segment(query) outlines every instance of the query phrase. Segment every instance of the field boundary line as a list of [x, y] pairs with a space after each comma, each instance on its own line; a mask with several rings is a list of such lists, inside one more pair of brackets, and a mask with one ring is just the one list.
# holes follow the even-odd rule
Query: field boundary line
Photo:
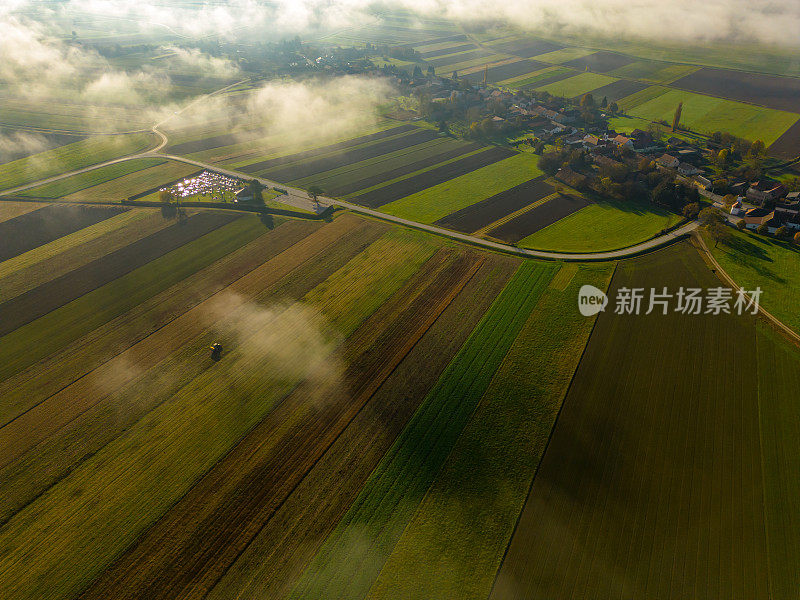
[[[701, 234], [697, 232], [691, 238], [697, 242], [694, 245], [703, 257], [707, 258], [706, 263], [710, 262], [716, 271], [715, 272], [723, 282], [730, 285], [734, 290], [743, 289], [724, 269], [709, 250]], [[796, 345], [800, 347], [800, 335], [759, 304], [757, 314], [774, 326], [792, 342]], [[752, 302], [752, 299], [748, 293], [744, 295]]]
[[553, 200], [556, 196], [560, 196], [558, 192], [554, 192], [554, 193], [539, 199], [528, 205], [480, 229], [471, 235], [480, 236], [485, 235], [489, 232], [503, 225], [509, 221], [528, 212], [533, 209], [544, 204], [549, 201]]
[[[364, 392], [360, 394], [366, 396], [361, 405], [342, 427], [326, 447], [309, 466], [298, 480], [273, 509], [271, 515], [264, 521], [251, 538], [236, 555], [234, 559], [224, 568], [214, 582], [208, 589], [207, 596], [225, 576], [231, 567], [237, 563], [239, 559], [288, 500], [299, 486], [303, 483], [308, 475], [327, 454], [328, 450], [335, 444], [369, 403], [372, 398], [424, 336], [429, 331], [444, 312], [475, 276], [487, 259], [482, 258], [475, 261], [436, 309], [432, 315], [420, 326], [402, 349], [395, 355], [396, 361], [394, 359], [378, 373], [378, 377], [372, 379]], [[221, 459], [214, 466], [223, 460]]]
[[[543, 460], [547, 452], [560, 417], [568, 394], [577, 374], [595, 330], [600, 315], [599, 314], [594, 317], [594, 321], [582, 350], [580, 357], [561, 398], [561, 402], [543, 450], [535, 470], [526, 494], [524, 502], [516, 518], [508, 543], [505, 548], [501, 559], [498, 564], [497, 570], [489, 594], [489, 598], [493, 594], [498, 578], [521, 519], [528, 502]], [[606, 290], [610, 289], [619, 264], [619, 262], [615, 262], [611, 275], [608, 280], [608, 284]], [[541, 296], [533, 308], [535, 309], [541, 301]], [[557, 276], [558, 272], [553, 277]]]
[[[770, 599], [774, 597], [773, 588], [773, 579], [770, 546], [770, 521], [767, 508], [767, 494], [765, 477], [766, 469], [764, 450], [761, 387], [761, 378], [756, 376], [758, 419], [759, 449], [760, 450], [761, 484], [760, 489], [762, 496], [761, 501], [763, 516], [764, 536], [766, 544], [765, 549], [767, 568], [767, 582]], [[753, 329], [755, 352], [756, 372], [758, 373], [761, 367], [761, 360], [758, 331]]]

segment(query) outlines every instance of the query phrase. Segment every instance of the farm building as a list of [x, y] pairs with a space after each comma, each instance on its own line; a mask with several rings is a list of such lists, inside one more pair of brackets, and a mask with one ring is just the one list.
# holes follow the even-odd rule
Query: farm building
[[660, 166], [666, 168], [672, 169], [676, 169], [681, 165], [679, 159], [669, 154], [665, 154], [654, 161]]
[[786, 188], [779, 182], [765, 179], [753, 183], [747, 191], [747, 199], [754, 202], [763, 203], [767, 201], [775, 201], [782, 197], [786, 194]]
[[702, 173], [702, 171], [693, 165], [685, 162], [681, 162], [678, 167], [678, 172], [682, 175], [686, 176], [690, 176], [697, 175]]

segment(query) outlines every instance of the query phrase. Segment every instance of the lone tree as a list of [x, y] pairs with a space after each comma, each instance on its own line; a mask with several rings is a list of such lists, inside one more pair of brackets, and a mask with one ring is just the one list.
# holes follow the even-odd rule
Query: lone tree
[[619, 113], [619, 107], [617, 103], [615, 102], [611, 102], [608, 108], [608, 110], [613, 114], [615, 114]]
[[682, 113], [683, 102], [679, 102], [673, 118], [672, 131], [675, 132], [678, 130]]
[[308, 194], [312, 199], [315, 204], [319, 205], [318, 197], [324, 193], [323, 189], [317, 185], [312, 185], [307, 190]]
[[720, 212], [713, 208], [707, 207], [700, 211], [698, 216], [698, 220], [715, 241], [715, 249], [720, 242], [726, 243], [731, 239], [731, 234], [725, 223], [726, 219]]
[[590, 93], [586, 93], [581, 97], [580, 104], [581, 107], [592, 108], [595, 106], [594, 96]]
[[264, 201], [262, 192], [266, 187], [256, 179], [252, 179], [248, 184], [248, 189], [253, 198], [253, 202], [258, 203], [263, 203]]
[[800, 232], [799, 232], [795, 234], [793, 240], [794, 238], [794, 243], [800, 245]]
[[176, 201], [175, 194], [169, 189], [163, 189], [159, 191], [159, 200], [163, 203], [172, 203]]

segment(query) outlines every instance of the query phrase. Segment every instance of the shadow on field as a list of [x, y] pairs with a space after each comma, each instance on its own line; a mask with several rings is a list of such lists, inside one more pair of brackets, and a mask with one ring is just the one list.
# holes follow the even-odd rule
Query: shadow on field
[[274, 219], [272, 215], [266, 212], [261, 212], [259, 216], [260, 221], [266, 228], [270, 230], [274, 229], [275, 225]]
[[[788, 246], [779, 241], [748, 235], [747, 238], [736, 236], [727, 241], [726, 244], [730, 250], [728, 254], [731, 260], [740, 265], [750, 268], [760, 275], [779, 283], [785, 283], [786, 279], [778, 275], [764, 264], [774, 262], [768, 253], [768, 246], [778, 246], [784, 249]], [[794, 252], [798, 250], [791, 248]]]

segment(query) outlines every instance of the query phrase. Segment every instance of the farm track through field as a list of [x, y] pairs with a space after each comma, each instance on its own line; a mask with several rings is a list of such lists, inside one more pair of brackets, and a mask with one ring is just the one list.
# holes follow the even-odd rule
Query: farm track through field
[[553, 186], [546, 182], [546, 177], [535, 178], [450, 214], [438, 220], [434, 224], [465, 233], [472, 233], [477, 232], [543, 198], [551, 194], [554, 190]]
[[191, 216], [185, 221], [179, 222], [87, 264], [5, 302], [0, 304], [3, 320], [0, 324], [0, 336], [11, 332], [103, 285], [127, 274], [161, 256], [240, 218], [239, 214], [203, 212]]
[[105, 588], [101, 583], [83, 597], [105, 597], [113, 588], [115, 597], [169, 598], [178, 595], [185, 597], [202, 597], [218, 580], [298, 484], [475, 273], [479, 265], [476, 256], [470, 253], [453, 262], [448, 251], [440, 251], [421, 271], [361, 326], [341, 350], [351, 361], [342, 383], [335, 376], [318, 389], [319, 382], [303, 384], [278, 407], [159, 524], [147, 534], [132, 552], [112, 569], [125, 577], [110, 575]]
[[[54, 465], [63, 470], [74, 468], [75, 464], [68, 462], [96, 451], [100, 441], [130, 424], [130, 419], [141, 414], [176, 391], [173, 386], [192, 379], [190, 373], [204, 369], [207, 344], [195, 340], [210, 328], [202, 316], [216, 302], [217, 294], [210, 297], [90, 373], [33, 408], [0, 429], [0, 447], [4, 458], [14, 459], [67, 424], [78, 433], [77, 437], [68, 430], [61, 436], [67, 443], [58, 440], [49, 444], [51, 452], [33, 458], [55, 472]], [[335, 241], [341, 242], [340, 260], [327, 268], [332, 272], [383, 230], [363, 223], [354, 225], [345, 223], [346, 227], [337, 227], [328, 232], [319, 231], [248, 272], [220, 292], [246, 298], [263, 295], [278, 285], [291, 271], [325, 250]], [[162, 361], [173, 360], [176, 352], [179, 362], [166, 372], [181, 373], [174, 381], [167, 380], [150, 390], [135, 387], [153, 380], [152, 369], [156, 375], [165, 370], [157, 367]], [[117, 405], [137, 407], [130, 416], [126, 412], [105, 414], [104, 404]], [[84, 420], [96, 429], [95, 434], [82, 441]], [[84, 418], [84, 412], [101, 403], [97, 411], [101, 420], [100, 425], [91, 422], [99, 416], [91, 414]], [[190, 360], [181, 362], [182, 348], [190, 348]], [[310, 279], [305, 285], [309, 289], [317, 283]], [[21, 473], [26, 469], [17, 467], [16, 472]], [[79, 421], [72, 425], [71, 420], [79, 417]], [[76, 445], [69, 447], [70, 439]], [[126, 392], [126, 386], [134, 387]]]
[[26, 212], [14, 218], [0, 222], [0, 261], [4, 261], [59, 238], [114, 216], [129, 209], [121, 207], [100, 207], [78, 206], [49, 205], [35, 210]]
[[489, 231], [489, 235], [508, 243], [515, 243], [536, 232], [591, 204], [591, 202], [582, 197], [569, 195], [565, 196], [559, 195], [503, 223]]

